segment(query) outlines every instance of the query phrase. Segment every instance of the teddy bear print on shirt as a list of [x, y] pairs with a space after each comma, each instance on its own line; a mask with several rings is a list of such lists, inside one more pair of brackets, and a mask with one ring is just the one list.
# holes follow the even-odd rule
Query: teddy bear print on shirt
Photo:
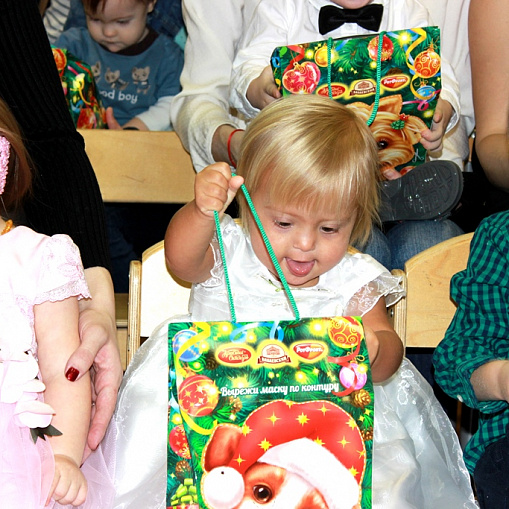
[[148, 79], [150, 72], [150, 65], [143, 68], [133, 67], [132, 72], [132, 76], [133, 82], [137, 87], [137, 93], [141, 93], [146, 94], [150, 88], [149, 84]]

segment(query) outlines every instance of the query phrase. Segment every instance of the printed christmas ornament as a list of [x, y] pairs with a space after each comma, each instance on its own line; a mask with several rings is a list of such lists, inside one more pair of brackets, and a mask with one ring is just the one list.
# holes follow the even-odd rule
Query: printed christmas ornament
[[174, 427], [170, 433], [168, 438], [169, 444], [172, 450], [179, 456], [186, 459], [190, 459], [190, 451], [187, 439], [183, 425], [179, 425]]
[[[385, 61], [389, 60], [392, 56], [394, 51], [394, 45], [392, 41], [388, 36], [384, 35], [382, 42], [382, 46], [381, 61]], [[368, 50], [369, 56], [373, 61], [377, 61], [378, 53], [379, 36], [372, 38], [368, 45]]]
[[311, 94], [316, 88], [320, 79], [321, 73], [317, 65], [313, 62], [305, 62], [301, 64], [295, 64], [293, 68], [285, 72], [282, 79], [283, 85], [288, 91], [294, 94], [304, 93]]
[[414, 65], [415, 71], [418, 76], [425, 78], [430, 78], [436, 75], [440, 71], [441, 63], [441, 59], [439, 55], [433, 48], [433, 45], [430, 48], [422, 52], [415, 58]]
[[217, 387], [211, 379], [203, 375], [194, 375], [185, 379], [179, 389], [179, 397], [180, 407], [192, 416], [197, 417], [208, 415], [212, 413], [216, 407], [219, 400], [219, 392]]

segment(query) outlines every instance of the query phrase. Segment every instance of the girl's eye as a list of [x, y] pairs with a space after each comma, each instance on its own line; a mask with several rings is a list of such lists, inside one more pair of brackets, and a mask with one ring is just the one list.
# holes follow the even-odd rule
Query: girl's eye
[[328, 234], [337, 233], [340, 227], [324, 226], [322, 227], [321, 228], [322, 232]]
[[289, 228], [291, 227], [291, 223], [282, 221], [278, 221], [276, 220], [275, 222], [276, 226], [277, 226], [284, 229]]

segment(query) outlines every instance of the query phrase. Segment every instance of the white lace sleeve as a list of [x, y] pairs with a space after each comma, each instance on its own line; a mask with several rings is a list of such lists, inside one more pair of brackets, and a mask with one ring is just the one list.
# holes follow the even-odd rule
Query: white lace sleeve
[[385, 297], [386, 306], [390, 306], [402, 298], [405, 293], [400, 284], [402, 278], [394, 276], [389, 273], [382, 273], [377, 278], [360, 288], [350, 300], [347, 304], [344, 313], [347, 317], [348, 315], [357, 316], [362, 316], [373, 308], [381, 297]]
[[75, 295], [79, 298], [89, 298], [90, 294], [85, 280], [84, 271], [78, 247], [73, 242], [69, 236], [61, 234], [57, 234], [47, 239], [43, 248], [43, 254], [37, 287], [37, 294], [35, 300], [35, 304], [39, 304], [47, 301], [53, 302], [62, 300]]

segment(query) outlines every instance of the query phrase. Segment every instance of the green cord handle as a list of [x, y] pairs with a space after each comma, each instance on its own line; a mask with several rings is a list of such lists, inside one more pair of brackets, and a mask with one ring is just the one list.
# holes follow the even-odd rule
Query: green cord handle
[[[241, 188], [258, 227], [267, 250], [273, 264], [291, 305], [295, 316], [296, 320], [300, 320], [300, 315], [295, 300], [288, 284], [275, 254], [258, 215], [255, 208], [248, 191], [244, 184], [241, 187]], [[219, 215], [215, 210], [214, 215], [216, 229], [221, 257], [223, 264], [230, 311], [232, 321], [236, 323], [236, 315], [229, 277], [220, 226]], [[232, 177], [237, 175], [232, 173]]]
[[[373, 122], [378, 111], [380, 96], [381, 74], [381, 59], [383, 42], [383, 38], [386, 32], [382, 30], [378, 37], [377, 61], [376, 84], [376, 90], [372, 113], [367, 121], [367, 125], [370, 126]], [[327, 41], [327, 74], [328, 94], [330, 99], [333, 99], [331, 79], [332, 69], [332, 46], [333, 40], [330, 36]]]

